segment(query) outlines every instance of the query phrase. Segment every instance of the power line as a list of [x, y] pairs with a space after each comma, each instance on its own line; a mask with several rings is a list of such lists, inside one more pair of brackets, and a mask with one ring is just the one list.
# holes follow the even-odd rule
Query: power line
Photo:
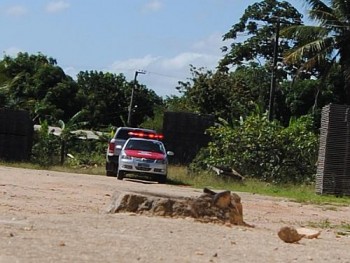
[[[125, 75], [125, 72], [135, 73], [135, 69], [125, 68], [116, 68], [112, 69], [100, 68], [95, 68], [91, 66], [71, 65], [63, 65], [62, 68], [71, 68], [76, 69], [79, 71], [105, 71], [109, 72], [114, 71], [121, 71], [115, 73], [121, 73]], [[161, 73], [152, 71], [144, 70], [143, 70], [146, 74], [150, 74], [157, 75], [163, 77], [175, 79], [177, 80], [183, 78], [183, 76], [178, 76]], [[78, 68], [92, 68], [90, 69], [82, 70]]]
[[163, 77], [175, 79], [179, 80], [177, 79], [182, 78], [183, 78], [183, 77], [171, 75], [160, 73], [150, 71], [146, 71], [146, 73], [150, 73], [154, 75], [157, 75]]

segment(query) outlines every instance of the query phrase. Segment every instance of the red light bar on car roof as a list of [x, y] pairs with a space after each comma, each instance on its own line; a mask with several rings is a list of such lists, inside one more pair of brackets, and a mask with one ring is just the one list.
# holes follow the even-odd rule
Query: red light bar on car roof
[[148, 133], [140, 132], [129, 132], [128, 134], [131, 136], [143, 138], [153, 139], [157, 139], [159, 140], [163, 139], [164, 136], [161, 134]]

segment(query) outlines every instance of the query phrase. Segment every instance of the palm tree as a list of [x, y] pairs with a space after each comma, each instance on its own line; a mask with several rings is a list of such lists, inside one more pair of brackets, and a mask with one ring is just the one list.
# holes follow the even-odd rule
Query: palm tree
[[350, 104], [350, 0], [331, 0], [327, 1], [328, 5], [320, 0], [304, 0], [310, 6], [309, 17], [316, 22], [316, 25], [307, 25], [291, 26], [281, 33], [296, 41], [296, 48], [284, 55], [285, 61], [291, 63], [302, 62], [302, 69], [307, 71], [316, 67], [321, 68], [320, 77], [325, 77], [333, 65], [339, 64], [344, 78], [344, 87], [346, 95], [346, 103]]

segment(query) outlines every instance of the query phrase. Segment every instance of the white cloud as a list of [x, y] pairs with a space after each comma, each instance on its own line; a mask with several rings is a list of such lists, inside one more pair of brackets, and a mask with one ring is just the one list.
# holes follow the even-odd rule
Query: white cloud
[[70, 4], [68, 2], [64, 1], [55, 1], [57, 0], [50, 2], [46, 7], [46, 11], [50, 13], [56, 13], [64, 10], [69, 8], [70, 6]]
[[[204, 68], [210, 70], [215, 70], [219, 60], [222, 56], [220, 49], [223, 43], [219, 34], [214, 34], [204, 39], [200, 40], [189, 47], [189, 49], [170, 57], [158, 56], [152, 54], [148, 54], [142, 57], [129, 58], [124, 60], [117, 60], [103, 70], [102, 71], [118, 74], [122, 73], [126, 77], [127, 81], [132, 81], [136, 70], [145, 70], [146, 74], [138, 76], [138, 81], [154, 91], [160, 96], [179, 95], [178, 91], [176, 89], [179, 81], [186, 81], [191, 77], [190, 68], [190, 64], [198, 68]], [[77, 70], [75, 67], [67, 67], [63, 70], [69, 75], [73, 77], [82, 69]]]
[[145, 84], [149, 89], [153, 89], [159, 96], [176, 95], [180, 95], [176, 89], [179, 81], [186, 81], [191, 77], [190, 69], [190, 65], [200, 68], [202, 67], [209, 70], [215, 70], [222, 55], [220, 49], [223, 44], [221, 36], [218, 34], [213, 34], [199, 41], [190, 46], [188, 50], [177, 54], [171, 57], [155, 56], [149, 54], [143, 57], [137, 58], [132, 58], [121, 61], [121, 60], [116, 61], [106, 70], [117, 74], [122, 73], [126, 76], [127, 80], [131, 81], [133, 78], [136, 70], [145, 70], [146, 74], [139, 78], [140, 83]]
[[190, 64], [194, 65], [203, 66], [207, 67], [209, 63], [210, 64], [214, 63], [217, 59], [217, 57], [211, 55], [198, 53], [188, 52], [184, 52], [172, 58], [167, 59], [162, 62], [162, 68], [172, 70], [177, 69], [175, 70], [181, 69], [188, 68]]
[[158, 57], [150, 55], [147, 55], [141, 58], [135, 58], [114, 62], [110, 68], [106, 70], [118, 74], [123, 73], [129, 81], [133, 79], [136, 70], [145, 70], [146, 74], [138, 79], [140, 83], [145, 84], [147, 88], [152, 89], [160, 96], [179, 95], [178, 91], [176, 89], [179, 81], [186, 81], [190, 76], [190, 64], [196, 67], [203, 67], [207, 69], [214, 69], [217, 65], [218, 57], [210, 54], [191, 52], [184, 52], [172, 57]]
[[143, 11], [146, 12], [156, 12], [162, 9], [163, 5], [163, 3], [159, 0], [152, 0], [150, 1], [146, 4], [143, 6]]
[[159, 57], [154, 57], [150, 55], [146, 55], [145, 57], [141, 58], [133, 58], [123, 61], [116, 61], [112, 64], [111, 69], [111, 70], [116, 71], [120, 71], [129, 70], [127, 71], [134, 70], [143, 69], [153, 64], [158, 63], [156, 62], [162, 59]]
[[26, 15], [28, 12], [28, 11], [25, 6], [19, 5], [14, 5], [7, 8], [6, 13], [11, 16], [15, 16], [17, 17]]
[[221, 51], [220, 48], [226, 44], [224, 43], [226, 42], [222, 41], [222, 35], [218, 33], [213, 33], [213, 34], [209, 36], [205, 39], [203, 39], [197, 42], [192, 45], [192, 48], [198, 51], [198, 52], [202, 52], [214, 54], [218, 54], [222, 52]]

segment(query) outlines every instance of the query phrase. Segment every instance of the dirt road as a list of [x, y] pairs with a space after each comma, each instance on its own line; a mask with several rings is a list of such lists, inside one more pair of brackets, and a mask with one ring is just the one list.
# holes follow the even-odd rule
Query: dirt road
[[[0, 166], [0, 262], [132, 262], [350, 262], [350, 235], [340, 235], [338, 226], [350, 223], [350, 207], [344, 207], [304, 205], [286, 200], [238, 192], [242, 199], [245, 221], [256, 226], [253, 228], [235, 226], [231, 227], [196, 222], [190, 219], [178, 219], [158, 217], [149, 217], [131, 214], [111, 214], [105, 213], [115, 191], [137, 191], [163, 193], [179, 196], [193, 197], [201, 194], [201, 190], [192, 188], [124, 180], [120, 181], [109, 177], [12, 168]], [[302, 239], [299, 244], [286, 244], [278, 238], [277, 231], [284, 225], [299, 227], [312, 225], [322, 232], [318, 239]], [[327, 228], [321, 226], [332, 226]]]

